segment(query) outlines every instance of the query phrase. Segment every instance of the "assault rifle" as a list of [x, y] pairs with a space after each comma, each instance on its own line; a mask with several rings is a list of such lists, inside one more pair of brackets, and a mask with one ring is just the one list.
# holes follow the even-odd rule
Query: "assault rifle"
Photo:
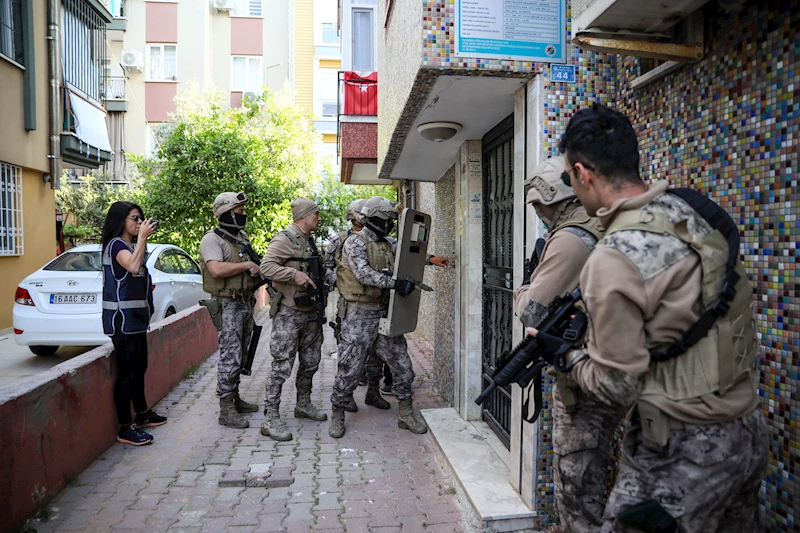
[[[248, 348], [242, 363], [241, 374], [248, 376], [252, 374], [252, 366], [254, 361], [255, 353], [258, 347], [263, 326], [254, 323], [253, 331], [248, 344]], [[262, 278], [256, 286], [254, 290], [258, 290], [261, 286], [266, 285], [267, 287], [267, 291], [271, 298], [278, 294], [272, 284], [272, 280]]]
[[[553, 352], [543, 350], [541, 342], [536, 338], [527, 336], [509, 353], [502, 356], [498, 362], [497, 369], [493, 376], [489, 385], [475, 401], [479, 406], [487, 399], [497, 386], [506, 386], [513, 382], [523, 388], [527, 386], [535, 379], [537, 383], [533, 387], [535, 409], [533, 415], [524, 421], [532, 423], [537, 419], [542, 407], [541, 375], [543, 370], [550, 362], [562, 356], [573, 344], [581, 338], [586, 329], [587, 322], [586, 315], [575, 306], [581, 299], [580, 287], [571, 292], [555, 299], [548, 308], [538, 327], [541, 333], [562, 339], [561, 345]], [[523, 412], [527, 413], [530, 402], [530, 398], [523, 401]], [[557, 361], [555, 367], [559, 366]]]
[[308, 240], [310, 246], [312, 255], [306, 258], [302, 258], [292, 257], [291, 260], [299, 261], [307, 263], [309, 276], [316, 286], [316, 288], [310, 288], [307, 294], [296, 296], [294, 301], [299, 305], [304, 306], [313, 304], [315, 308], [315, 317], [308, 320], [311, 322], [317, 322], [322, 330], [326, 321], [325, 309], [327, 304], [327, 299], [328, 289], [325, 282], [326, 269], [323, 256], [320, 254], [312, 237]]
[[[252, 367], [256, 350], [257, 349], [263, 327], [259, 325], [255, 324], [250, 338], [248, 344], [247, 352], [242, 360], [241, 374], [248, 376], [252, 374]], [[214, 229], [215, 234], [224, 239], [235, 244], [242, 246], [243, 250], [251, 259], [255, 263], [259, 266], [262, 260], [262, 256], [256, 252], [249, 241], [241, 241], [224, 232], [218, 228]], [[261, 278], [252, 291], [257, 291], [262, 285], [267, 285], [267, 290], [272, 298], [277, 292], [272, 285], [272, 280]]]

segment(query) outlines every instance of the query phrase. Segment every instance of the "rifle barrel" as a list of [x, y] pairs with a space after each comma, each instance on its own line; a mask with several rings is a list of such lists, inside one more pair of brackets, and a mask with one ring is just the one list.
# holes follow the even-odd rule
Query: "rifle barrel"
[[488, 387], [475, 399], [475, 404], [481, 405], [495, 389], [497, 387], [497, 383], [493, 380], [492, 380]]

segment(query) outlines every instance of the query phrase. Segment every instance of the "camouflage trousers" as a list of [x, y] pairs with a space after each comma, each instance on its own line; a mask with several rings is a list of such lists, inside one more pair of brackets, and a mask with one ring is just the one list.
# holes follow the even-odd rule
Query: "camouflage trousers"
[[280, 309], [272, 321], [272, 327], [270, 343], [270, 350], [272, 358], [272, 368], [266, 385], [265, 406], [279, 406], [283, 383], [290, 377], [296, 354], [298, 357], [298, 368], [296, 380], [296, 390], [301, 391], [311, 391], [313, 375], [317, 372], [321, 358], [321, 347], [323, 340], [322, 330], [318, 322], [308, 322], [314, 316], [282, 305]]
[[220, 300], [222, 311], [222, 327], [219, 334], [219, 340], [220, 356], [218, 364], [217, 389], [216, 394], [217, 398], [224, 398], [238, 390], [240, 376], [243, 358], [254, 327], [253, 314], [254, 301], [230, 300]]
[[554, 460], [553, 469], [555, 501], [563, 533], [599, 533], [603, 524], [603, 514], [608, 477], [608, 465], [611, 441], [615, 430], [626, 413], [625, 409], [606, 405], [575, 387], [575, 405], [568, 410], [562, 402], [560, 389], [557, 384], [553, 389], [553, 442]]
[[619, 473], [605, 510], [603, 533], [640, 531], [621, 525], [615, 518], [622, 510], [645, 500], [655, 499], [678, 521], [681, 532], [690, 533], [733, 532], [752, 533], [759, 531], [758, 518], [758, 497], [762, 479], [766, 474], [769, 438], [765, 421], [759, 407], [737, 420], [700, 426], [687, 424], [683, 429], [674, 432], [662, 452], [657, 453], [644, 446], [640, 426], [636, 425], [625, 436]]
[[[348, 310], [343, 322], [338, 350], [338, 369], [331, 397], [332, 405], [345, 406], [349, 396], [356, 389], [360, 376], [366, 364], [368, 384], [377, 385], [382, 375], [382, 363], [385, 362], [390, 368], [393, 379], [393, 391], [399, 402], [413, 397], [412, 386], [414, 375], [411, 359], [408, 354], [407, 344], [404, 336], [388, 337], [378, 334], [379, 320], [385, 317], [385, 311], [354, 308]], [[376, 357], [368, 357], [372, 352]]]

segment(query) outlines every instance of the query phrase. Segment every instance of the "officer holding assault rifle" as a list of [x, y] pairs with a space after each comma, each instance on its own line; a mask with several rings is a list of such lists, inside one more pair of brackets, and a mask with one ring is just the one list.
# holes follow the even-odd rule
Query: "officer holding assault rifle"
[[[550, 232], [547, 242], [532, 257], [529, 282], [515, 292], [515, 308], [526, 328], [527, 337], [500, 361], [492, 383], [475, 402], [482, 403], [496, 386], [532, 384], [535, 405], [530, 415], [526, 399], [523, 414], [532, 423], [541, 412], [541, 371], [554, 372], [553, 433], [555, 498], [560, 520], [552, 532], [758, 532], [758, 491], [766, 470], [768, 438], [765, 421], [759, 407], [755, 361], [758, 352], [750, 284], [739, 255], [739, 230], [725, 211], [702, 194], [689, 189], [670, 189], [665, 181], [648, 187], [639, 175], [638, 139], [627, 117], [616, 111], [597, 104], [574, 114], [559, 144], [563, 155], [543, 162], [527, 184], [527, 197]], [[629, 420], [616, 481], [607, 501], [603, 498], [612, 432], [626, 415]]]

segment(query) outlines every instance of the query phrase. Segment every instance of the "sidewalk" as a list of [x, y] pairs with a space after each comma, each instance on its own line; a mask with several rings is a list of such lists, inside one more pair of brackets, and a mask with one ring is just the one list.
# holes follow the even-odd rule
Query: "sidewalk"
[[[116, 444], [88, 468], [39, 515], [49, 515], [49, 521], [30, 520], [28, 525], [40, 533], [68, 531], [95, 532], [119, 531], [232, 532], [365, 532], [390, 533], [474, 531], [462, 512], [450, 473], [441, 469], [430, 433], [418, 436], [397, 427], [397, 401], [388, 395], [392, 407], [386, 412], [364, 405], [365, 386], [355, 392], [359, 413], [347, 413], [345, 437], [339, 440], [328, 437], [328, 424], [293, 418], [295, 399], [294, 374], [284, 387], [281, 410], [295, 439], [281, 444], [259, 434], [262, 412], [250, 415], [250, 428], [241, 431], [218, 425], [218, 402], [215, 397], [217, 354], [213, 356], [155, 406], [159, 413], [170, 417], [167, 425], [151, 429], [155, 439], [152, 445], [137, 448]], [[417, 376], [414, 384], [416, 408], [443, 407], [430, 382], [431, 349], [421, 338], [410, 335], [409, 348]], [[335, 347], [330, 330], [327, 326], [320, 368], [314, 380], [313, 402], [330, 412], [330, 396], [336, 368]], [[263, 391], [271, 360], [268, 352], [269, 324], [264, 330], [252, 377], [242, 377], [242, 397], [263, 407]], [[270, 468], [275, 476], [284, 475], [288, 488], [219, 487], [219, 479], [249, 470], [253, 471]]]

